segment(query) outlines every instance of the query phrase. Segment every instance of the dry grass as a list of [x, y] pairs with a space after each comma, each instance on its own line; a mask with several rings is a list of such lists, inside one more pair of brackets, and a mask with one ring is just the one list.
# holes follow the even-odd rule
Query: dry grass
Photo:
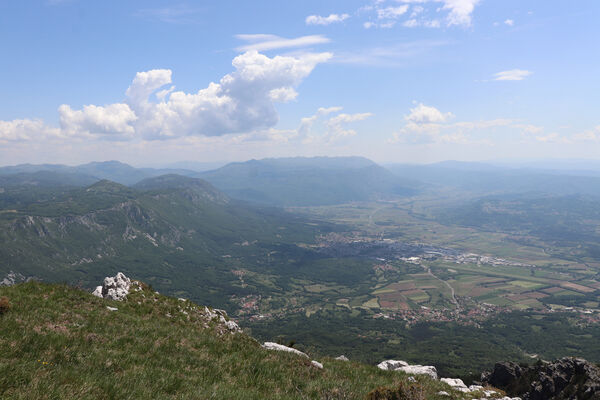
[[8, 298], [6, 297], [1, 297], [0, 300], [0, 315], [1, 315], [9, 311], [11, 307], [11, 305]]

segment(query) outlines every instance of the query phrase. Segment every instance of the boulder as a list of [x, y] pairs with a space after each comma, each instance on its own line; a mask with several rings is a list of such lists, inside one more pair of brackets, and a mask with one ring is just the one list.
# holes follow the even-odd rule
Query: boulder
[[428, 375], [433, 379], [438, 379], [437, 370], [434, 366], [411, 365], [410, 365], [405, 367], [399, 367], [401, 368], [397, 369], [405, 372], [409, 374], [411, 374], [420, 375], [418, 374]]
[[383, 370], [398, 371], [402, 371], [408, 374], [425, 374], [431, 376], [434, 380], [438, 377], [436, 368], [433, 366], [410, 365], [404, 361], [396, 360], [386, 360], [377, 365], [377, 367]]
[[129, 292], [131, 284], [131, 280], [124, 275], [124, 274], [120, 272], [114, 277], [107, 277], [104, 279], [103, 290], [103, 297], [113, 300], [121, 301], [125, 299]]
[[387, 360], [382, 362], [377, 365], [378, 368], [384, 370], [395, 370], [401, 367], [404, 367], [409, 365], [408, 363], [404, 361], [394, 360]]
[[124, 300], [129, 293], [131, 285], [131, 280], [124, 275], [123, 273], [119, 272], [116, 276], [112, 277], [107, 277], [105, 278], [102, 286], [96, 287], [92, 294], [96, 296], [101, 298], [120, 301]]
[[346, 356], [342, 355], [341, 355], [337, 357], [336, 356], [335, 360], [344, 361], [349, 361], [349, 360]]
[[308, 358], [308, 355], [296, 349], [283, 345], [278, 344], [273, 342], [266, 342], [261, 346], [264, 348], [268, 350], [283, 351], [292, 353]]
[[539, 362], [532, 366], [519, 366], [513, 363], [497, 363], [493, 371], [482, 374], [482, 381], [506, 391], [510, 396], [519, 396], [527, 400], [578, 399], [600, 399], [600, 368], [584, 359], [571, 357], [567, 357], [551, 362]]
[[311, 365], [312, 365], [317, 368], [319, 369], [323, 369], [323, 364], [320, 363], [320, 362], [313, 360], [311, 361]]
[[[447, 384], [453, 388], [453, 389], [461, 391], [466, 393], [472, 391], [471, 389], [467, 387], [461, 379], [447, 378], [440, 378], [440, 382], [441, 381]], [[474, 390], [478, 390], [480, 389], [476, 389]]]
[[93, 292], [91, 293], [95, 296], [101, 298], [103, 298], [103, 294], [102, 293], [103, 287], [101, 286], [97, 286]]
[[238, 324], [233, 321], [230, 320], [226, 321], [225, 324], [224, 324], [228, 330], [234, 333], [237, 332], [241, 332], [241, 329]]

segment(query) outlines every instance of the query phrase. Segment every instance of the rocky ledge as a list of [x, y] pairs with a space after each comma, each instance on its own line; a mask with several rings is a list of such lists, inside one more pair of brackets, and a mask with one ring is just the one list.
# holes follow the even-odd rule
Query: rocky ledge
[[497, 363], [492, 371], [482, 374], [482, 382], [504, 390], [510, 395], [519, 396], [526, 400], [552, 400], [556, 399], [583, 400], [600, 400], [600, 367], [580, 358], [567, 357], [551, 362], [541, 361], [532, 366], [523, 366], [510, 362]]

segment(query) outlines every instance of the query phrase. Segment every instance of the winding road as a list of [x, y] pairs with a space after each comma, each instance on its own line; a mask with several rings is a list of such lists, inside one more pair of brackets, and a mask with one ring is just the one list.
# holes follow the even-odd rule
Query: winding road
[[460, 306], [456, 298], [455, 294], [455, 290], [447, 281], [443, 280], [432, 273], [431, 269], [428, 267], [424, 265], [421, 266], [425, 269], [426, 269], [428, 275], [442, 282], [443, 283], [450, 289], [451, 293], [451, 299], [452, 301], [455, 305], [457, 309], [460, 309]]

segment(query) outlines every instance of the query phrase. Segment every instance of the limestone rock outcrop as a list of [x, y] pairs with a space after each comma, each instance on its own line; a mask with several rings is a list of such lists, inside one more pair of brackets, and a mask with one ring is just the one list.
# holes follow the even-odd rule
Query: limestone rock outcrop
[[437, 369], [433, 366], [411, 365], [404, 361], [396, 360], [387, 360], [378, 364], [377, 367], [383, 370], [398, 371], [402, 371], [409, 374], [425, 374], [430, 376], [434, 379], [438, 379]]
[[304, 357], [309, 358], [308, 355], [296, 349], [287, 346], [272, 342], [266, 342], [261, 346], [264, 348], [268, 350], [283, 351], [293, 353]]
[[132, 283], [130, 279], [126, 277], [123, 273], [119, 272], [113, 277], [107, 277], [105, 278], [102, 286], [96, 287], [92, 294], [98, 297], [114, 300], [120, 301], [124, 300], [129, 293], [130, 288]]
[[210, 320], [217, 321], [226, 327], [230, 332], [234, 333], [243, 331], [238, 324], [231, 320], [229, 320], [226, 311], [219, 309], [210, 309], [207, 307], [205, 307], [205, 313]]
[[539, 362], [532, 366], [523, 366], [510, 362], [497, 363], [493, 371], [482, 374], [482, 382], [492, 385], [506, 391], [509, 395], [521, 397], [525, 400], [547, 400], [560, 399], [585, 400], [600, 399], [600, 367], [580, 358], [567, 357], [551, 362]]

